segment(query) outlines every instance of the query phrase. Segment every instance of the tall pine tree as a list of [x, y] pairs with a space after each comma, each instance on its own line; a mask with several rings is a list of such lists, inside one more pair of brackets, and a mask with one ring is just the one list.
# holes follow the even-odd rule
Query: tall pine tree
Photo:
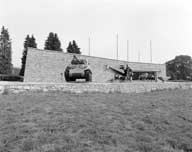
[[76, 43], [74, 39], [71, 44], [71, 42], [69, 42], [68, 48], [67, 46], [67, 51], [68, 53], [72, 53], [81, 54], [80, 49]]
[[0, 39], [0, 74], [11, 74], [12, 72], [12, 53], [11, 42], [10, 37], [8, 31], [8, 29], [5, 29], [3, 25], [1, 32]]
[[80, 49], [77, 44], [75, 40], [73, 40], [73, 44], [72, 45], [75, 53], [80, 54], [81, 54]]
[[27, 54], [28, 50], [28, 47], [37, 48], [37, 45], [35, 39], [33, 35], [31, 37], [28, 35], [27, 35], [24, 42], [24, 46], [23, 55], [21, 59], [21, 65], [22, 63], [20, 73], [21, 76], [24, 76], [26, 61]]
[[50, 32], [48, 37], [46, 41], [45, 40], [45, 45], [44, 49], [58, 51], [62, 51], [61, 44], [61, 43], [56, 33]]
[[73, 47], [70, 41], [69, 44], [67, 48], [67, 52], [69, 53], [73, 53]]

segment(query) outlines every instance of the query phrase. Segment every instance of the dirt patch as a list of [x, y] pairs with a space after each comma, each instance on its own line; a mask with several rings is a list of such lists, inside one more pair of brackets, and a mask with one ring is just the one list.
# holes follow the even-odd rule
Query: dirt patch
[[96, 93], [90, 94], [64, 94], [60, 92], [10, 94], [0, 95], [0, 152], [76, 152], [133, 152], [192, 152], [192, 90], [171, 90], [169, 91], [161, 91], [149, 93], [133, 94], [100, 94]]

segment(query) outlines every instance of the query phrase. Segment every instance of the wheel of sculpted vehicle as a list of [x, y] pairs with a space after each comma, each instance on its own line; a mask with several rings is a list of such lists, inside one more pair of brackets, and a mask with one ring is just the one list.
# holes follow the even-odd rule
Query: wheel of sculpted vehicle
[[92, 80], [92, 74], [90, 70], [86, 70], [85, 73], [85, 78], [87, 82], [91, 82]]
[[90, 65], [87, 60], [81, 59], [79, 59], [74, 55], [72, 60], [70, 64], [66, 67], [65, 72], [65, 78], [66, 82], [72, 81], [76, 81], [78, 79], [85, 79], [86, 82], [91, 82], [92, 80], [92, 72], [90, 66]]
[[69, 74], [69, 68], [67, 67], [64, 73], [65, 73], [65, 79], [67, 82], [70, 81]]

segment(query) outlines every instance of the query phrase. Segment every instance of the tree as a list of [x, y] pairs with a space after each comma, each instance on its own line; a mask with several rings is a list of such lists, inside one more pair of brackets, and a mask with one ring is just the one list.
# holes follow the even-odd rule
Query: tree
[[45, 40], [45, 45], [44, 49], [58, 51], [62, 51], [61, 44], [61, 43], [56, 33], [50, 32], [48, 37], [46, 41]]
[[12, 50], [10, 36], [9, 37], [8, 29], [5, 29], [3, 25], [1, 32], [0, 39], [0, 74], [11, 74], [12, 72]]
[[172, 77], [170, 78], [173, 80], [192, 80], [192, 58], [190, 56], [184, 55], [179, 55], [181, 56], [176, 56], [175, 59], [171, 60], [167, 62], [166, 63], [167, 74]]
[[73, 47], [70, 41], [69, 44], [67, 48], [67, 52], [69, 53], [73, 53]]
[[67, 51], [68, 53], [72, 53], [81, 54], [80, 49], [76, 43], [74, 39], [71, 44], [71, 42], [69, 42], [68, 48], [67, 46]]
[[23, 55], [21, 59], [21, 66], [20, 75], [23, 76], [24, 76], [26, 61], [27, 54], [28, 50], [28, 47], [37, 48], [36, 40], [35, 39], [33, 35], [31, 37], [28, 35], [27, 35], [24, 42], [24, 46]]
[[72, 44], [74, 51], [74, 53], [81, 54], [80, 49], [76, 43], [74, 39], [73, 42], [73, 44]]

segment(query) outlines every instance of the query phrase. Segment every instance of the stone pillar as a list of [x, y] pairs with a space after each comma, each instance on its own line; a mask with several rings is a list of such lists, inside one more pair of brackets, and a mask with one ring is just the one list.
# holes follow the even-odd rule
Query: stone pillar
[[156, 83], [158, 79], [158, 73], [156, 72], [154, 72], [155, 79]]

